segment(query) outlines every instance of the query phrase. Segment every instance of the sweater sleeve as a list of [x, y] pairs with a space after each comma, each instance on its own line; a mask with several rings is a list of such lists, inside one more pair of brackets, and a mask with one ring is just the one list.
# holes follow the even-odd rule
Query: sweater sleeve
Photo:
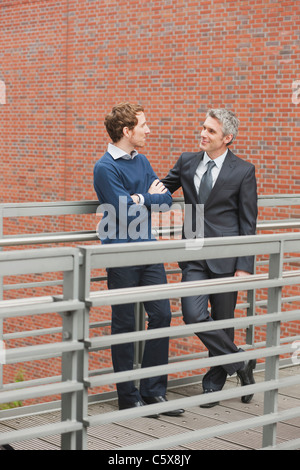
[[120, 197], [126, 205], [129, 206], [133, 205], [134, 203], [129, 193], [124, 186], [116, 168], [112, 166], [100, 165], [102, 166], [96, 164], [94, 170], [94, 187], [97, 194], [99, 200], [101, 204], [110, 204], [117, 210], [119, 209]]

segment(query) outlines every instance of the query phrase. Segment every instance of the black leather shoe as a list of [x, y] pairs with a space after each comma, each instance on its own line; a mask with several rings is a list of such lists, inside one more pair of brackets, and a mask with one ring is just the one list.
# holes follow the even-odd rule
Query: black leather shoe
[[[200, 405], [201, 408], [211, 408], [220, 404], [219, 403], [218, 401], [215, 402], [213, 402]], [[203, 394], [206, 394], [215, 392], [215, 390], [211, 389], [205, 389], [204, 391], [203, 389]]]
[[[255, 369], [256, 365], [256, 360], [248, 360], [250, 361], [245, 361], [244, 366], [243, 368], [238, 370], [237, 374], [241, 382], [242, 386], [254, 384], [255, 382], [253, 374], [253, 370]], [[250, 403], [253, 397], [253, 394], [249, 395], [243, 396], [242, 395], [241, 400], [243, 403]]]
[[[152, 404], [169, 401], [164, 396], [146, 397], [143, 396], [143, 400], [148, 404]], [[170, 416], [179, 416], [185, 412], [185, 410], [183, 409], [179, 409], [177, 410], [173, 410], [160, 413], [163, 415]]]
[[[146, 406], [146, 404], [143, 400], [139, 400], [139, 401], [129, 404], [125, 403], [120, 403], [119, 401], [119, 410], [121, 410], [138, 407], [145, 406]], [[150, 418], [154, 418], [156, 419], [160, 416], [156, 414], [152, 414], [154, 415], [147, 415], [146, 417]]]

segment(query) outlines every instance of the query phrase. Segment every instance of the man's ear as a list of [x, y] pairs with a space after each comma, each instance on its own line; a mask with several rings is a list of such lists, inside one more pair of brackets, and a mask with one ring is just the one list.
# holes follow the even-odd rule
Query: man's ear
[[130, 137], [130, 132], [131, 132], [129, 128], [127, 126], [123, 128], [123, 136], [128, 137], [126, 138]]
[[226, 144], [227, 145], [229, 145], [231, 142], [233, 138], [233, 134], [228, 134], [230, 135], [225, 136], [224, 141]]

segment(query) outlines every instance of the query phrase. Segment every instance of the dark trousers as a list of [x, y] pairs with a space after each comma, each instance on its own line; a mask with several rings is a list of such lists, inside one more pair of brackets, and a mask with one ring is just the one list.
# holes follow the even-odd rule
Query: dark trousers
[[[108, 289], [114, 289], [141, 286], [164, 284], [167, 282], [163, 264], [158, 264], [154, 265], [146, 265], [107, 269], [108, 279]], [[165, 395], [167, 386], [167, 376], [152, 377], [140, 380], [140, 392], [133, 381], [117, 384], [119, 404], [126, 405], [130, 405], [141, 399], [141, 396], [158, 396]], [[143, 356], [142, 367], [148, 367], [168, 364], [169, 337], [146, 341]], [[148, 329], [160, 328], [170, 326], [171, 317], [170, 304], [168, 299], [164, 300], [154, 300], [144, 302], [144, 306], [148, 316]], [[111, 329], [113, 334], [133, 332], [135, 329], [134, 303], [130, 304], [118, 305], [112, 306], [112, 324]], [[111, 348], [114, 371], [119, 372], [133, 369], [134, 355], [134, 343], [128, 343], [126, 344], [115, 345]]]
[[[228, 319], [233, 318], [236, 304], [237, 296], [236, 292], [208, 295], [201, 295], [182, 298], [182, 309], [184, 322], [187, 324]], [[201, 333], [197, 333], [197, 335], [207, 348], [210, 356], [215, 356], [236, 353], [242, 351], [234, 343], [234, 328], [223, 330], [215, 330]], [[204, 376], [202, 384], [204, 389], [221, 390], [226, 380], [227, 374], [231, 375], [243, 366], [243, 362], [236, 362], [236, 363], [213, 367]], [[201, 280], [233, 276], [235, 273], [219, 274], [213, 273], [208, 267], [206, 261], [197, 261], [195, 262], [182, 263], [182, 281], [184, 282]], [[211, 314], [209, 314], [208, 307], [208, 301], [210, 301], [211, 307]]]

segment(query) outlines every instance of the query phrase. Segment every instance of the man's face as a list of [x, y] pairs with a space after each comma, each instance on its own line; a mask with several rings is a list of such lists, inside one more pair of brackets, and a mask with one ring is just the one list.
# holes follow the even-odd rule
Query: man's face
[[219, 121], [209, 116], [206, 119], [203, 125], [201, 133], [200, 146], [201, 150], [205, 151], [212, 159], [217, 157], [221, 155], [225, 152], [227, 148], [227, 144], [232, 140], [232, 135], [224, 136], [222, 126]]
[[134, 128], [133, 130], [129, 130], [128, 132], [129, 140], [133, 148], [140, 148], [144, 147], [146, 140], [147, 135], [151, 132], [146, 122], [145, 115], [143, 112], [137, 114], [138, 123], [137, 124]]

